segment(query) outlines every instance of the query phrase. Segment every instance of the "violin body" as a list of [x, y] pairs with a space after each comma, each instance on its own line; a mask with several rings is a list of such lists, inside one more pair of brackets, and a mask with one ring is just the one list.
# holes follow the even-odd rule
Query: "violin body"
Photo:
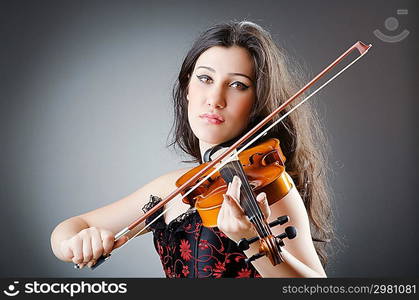
[[[269, 205], [271, 205], [284, 197], [293, 186], [289, 176], [285, 171], [285, 158], [279, 145], [280, 143], [278, 139], [272, 138], [261, 143], [254, 147], [245, 150], [239, 153], [238, 157], [246, 176], [247, 180], [255, 193], [265, 192], [268, 199]], [[192, 192], [182, 199], [183, 201], [195, 207], [200, 215], [204, 226], [209, 227], [213, 227], [217, 226], [217, 217], [223, 201], [223, 196], [227, 191], [228, 185], [218, 171], [213, 174]], [[176, 182], [177, 187], [181, 186], [201, 170], [206, 167], [209, 162], [200, 165], [192, 169], [180, 177]], [[197, 182], [201, 181], [215, 169], [211, 168], [198, 178]], [[181, 194], [185, 194], [189, 189], [188, 188]]]

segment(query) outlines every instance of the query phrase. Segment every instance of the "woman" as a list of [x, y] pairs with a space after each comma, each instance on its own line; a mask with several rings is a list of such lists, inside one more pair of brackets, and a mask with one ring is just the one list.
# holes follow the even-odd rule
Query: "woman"
[[[320, 127], [310, 106], [306, 103], [271, 130], [269, 135], [279, 139], [286, 158], [286, 169], [295, 186], [279, 201], [270, 206], [264, 193], [257, 194], [257, 201], [268, 222], [279, 216], [288, 215], [291, 219], [286, 225], [296, 226], [298, 232], [297, 237], [287, 241], [282, 250], [284, 262], [273, 266], [265, 256], [247, 264], [244, 260], [259, 251], [255, 242], [244, 253], [237, 248], [236, 241], [255, 236], [255, 231], [239, 204], [241, 180], [235, 177], [228, 189], [217, 220], [217, 228], [204, 228], [197, 212], [182, 201], [180, 195], [169, 203], [174, 206], [150, 226], [154, 236], [154, 242], [167, 277], [326, 277], [324, 268], [327, 258], [325, 244], [331, 236], [329, 199], [325, 174], [325, 158], [320, 146], [325, 145]], [[193, 158], [193, 162], [200, 163], [205, 152], [212, 147], [238, 137], [265, 117], [294, 93], [299, 85], [295, 78], [291, 78], [284, 54], [274, 43], [269, 33], [256, 24], [245, 21], [217, 25], [204, 32], [195, 42], [184, 60], [174, 91], [175, 120], [173, 145], [178, 146]], [[109, 205], [63, 221], [54, 230], [51, 237], [52, 251], [61, 260], [91, 267], [99, 257], [122, 245], [129, 238], [125, 237], [114, 243], [114, 235], [127, 225], [126, 220], [137, 220], [140, 206], [146, 211], [176, 189], [175, 181], [190, 168], [171, 172], [152, 181], [128, 196]], [[284, 229], [277, 226], [272, 229], [274, 234], [282, 233]], [[131, 237], [145, 226], [140, 225], [130, 233]]]

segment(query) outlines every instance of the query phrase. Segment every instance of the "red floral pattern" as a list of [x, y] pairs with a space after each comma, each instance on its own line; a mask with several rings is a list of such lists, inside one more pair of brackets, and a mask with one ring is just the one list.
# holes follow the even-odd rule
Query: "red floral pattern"
[[[149, 227], [153, 231], [155, 247], [163, 265], [163, 269], [167, 278], [177, 278], [181, 277], [202, 278], [206, 277], [218, 278], [227, 277], [238, 278], [261, 277], [251, 264], [248, 264], [244, 261], [246, 257], [243, 252], [239, 250], [235, 243], [229, 239], [217, 228], [208, 228], [203, 226], [199, 214], [194, 210], [190, 210], [166, 225], [162, 216]], [[162, 199], [152, 196], [152, 201], [147, 206], [147, 211]], [[158, 215], [163, 210], [159, 210], [155, 215]], [[153, 219], [152, 215], [146, 222]]]
[[187, 278], [187, 276], [190, 272], [189, 271], [189, 267], [187, 266], [183, 266], [183, 268], [182, 272], [185, 278], [186, 276]]
[[246, 268], [242, 268], [238, 273], [238, 276], [235, 278], [248, 278], [250, 277], [252, 272], [251, 270]]
[[219, 262], [218, 261], [215, 265], [215, 267], [213, 271], [215, 279], [216, 278], [221, 278], [226, 269], [225, 267], [225, 263]]
[[192, 257], [192, 255], [190, 253], [193, 251], [190, 248], [190, 246], [189, 241], [182, 239], [180, 242], [180, 248], [181, 256], [185, 261], [189, 261]]

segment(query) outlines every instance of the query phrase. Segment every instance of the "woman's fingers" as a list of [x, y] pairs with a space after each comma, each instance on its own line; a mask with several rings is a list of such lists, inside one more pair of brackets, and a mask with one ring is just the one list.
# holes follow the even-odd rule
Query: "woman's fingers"
[[83, 249], [82, 247], [83, 243], [83, 239], [77, 235], [78, 236], [73, 237], [69, 242], [72, 249], [73, 254], [72, 261], [76, 264], [82, 263], [83, 261]]
[[232, 181], [229, 185], [228, 189], [226, 193], [228, 195], [235, 199], [238, 204], [240, 200], [240, 195], [241, 181], [239, 177], [238, 176], [234, 176]]
[[244, 217], [244, 212], [239, 203], [240, 201], [240, 195], [241, 181], [239, 177], [238, 176], [234, 176], [232, 181], [229, 185], [226, 193], [224, 199], [227, 199], [227, 209], [229, 213], [229, 215], [239, 218]]
[[[247, 238], [255, 236], [256, 232], [249, 219], [245, 214], [239, 202], [241, 183], [239, 176], [234, 176], [232, 181], [228, 186], [226, 194], [224, 195], [224, 200], [218, 215], [217, 224], [220, 230], [224, 232], [228, 237], [234, 241], [238, 241], [242, 238]], [[266, 220], [270, 214], [270, 210], [267, 198], [266, 193], [261, 193], [256, 196], [256, 200]]]
[[112, 250], [121, 246], [128, 241], [128, 236], [124, 236], [115, 242], [114, 238], [115, 238], [114, 234], [108, 230], [91, 227], [81, 231], [70, 239], [62, 241], [61, 246], [61, 251], [63, 255], [81, 268], [86, 265], [90, 267], [94, 265], [99, 258], [103, 255], [108, 255]]
[[102, 240], [104, 250], [103, 254], [105, 255], [109, 254], [112, 250], [114, 245], [114, 235], [109, 231], [105, 230], [101, 230], [100, 232]]
[[69, 240], [65, 240], [61, 242], [60, 249], [63, 256], [69, 258], [73, 258], [75, 256], [71, 247], [70, 246], [70, 242]]
[[118, 248], [128, 240], [127, 236], [122, 237], [115, 242], [114, 235], [110, 231], [101, 229], [103, 230], [97, 229], [99, 230], [92, 231], [91, 236], [92, 243], [93, 257], [87, 264], [88, 267], [92, 267], [102, 255], [106, 256], [114, 249]]
[[101, 257], [104, 251], [102, 238], [100, 232], [100, 230], [96, 228], [90, 228], [90, 236], [92, 251], [92, 257], [86, 265], [86, 266], [90, 268], [91, 267], [95, 264], [98, 258]]
[[256, 199], [263, 214], [266, 221], [269, 218], [271, 210], [270, 211], [268, 200], [266, 195], [267, 194], [263, 192], [259, 194], [258, 194], [256, 198]]
[[103, 244], [100, 232], [97, 230], [95, 230], [91, 232], [91, 241], [93, 256], [92, 260], [96, 261], [103, 253], [104, 251]]
[[239, 204], [234, 198], [229, 195], [224, 195], [224, 200], [226, 203], [226, 211], [227, 211], [226, 215], [232, 216], [236, 218], [244, 218], [245, 216], [244, 212]]
[[93, 257], [93, 253], [91, 241], [91, 236], [88, 234], [86, 234], [83, 238], [83, 263], [87, 263], [92, 260]]

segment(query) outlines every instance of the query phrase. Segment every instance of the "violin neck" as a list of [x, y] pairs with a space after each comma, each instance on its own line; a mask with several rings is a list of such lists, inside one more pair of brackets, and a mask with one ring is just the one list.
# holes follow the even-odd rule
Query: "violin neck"
[[235, 175], [239, 177], [241, 181], [240, 196], [240, 204], [244, 211], [244, 212], [254, 226], [260, 237], [265, 237], [271, 234], [269, 226], [267, 226], [262, 212], [257, 202], [255, 193], [253, 191], [252, 187], [248, 181], [240, 161], [239, 160], [235, 160], [227, 163], [219, 170], [223, 179], [227, 184], [232, 182], [233, 178]]

